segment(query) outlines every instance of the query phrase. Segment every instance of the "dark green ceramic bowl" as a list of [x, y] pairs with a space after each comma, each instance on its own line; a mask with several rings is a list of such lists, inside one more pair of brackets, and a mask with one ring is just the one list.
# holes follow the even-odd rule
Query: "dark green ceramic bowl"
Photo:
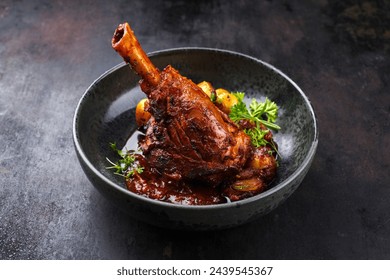
[[308, 99], [299, 87], [283, 73], [272, 66], [252, 57], [229, 51], [200, 48], [181, 48], [150, 53], [151, 61], [160, 69], [170, 64], [196, 83], [205, 80], [209, 81], [216, 87], [222, 87], [232, 91], [243, 91], [249, 99], [254, 98], [262, 100], [266, 97], [276, 102], [280, 108], [278, 123], [282, 128], [275, 136], [281, 156], [277, 177], [269, 190], [254, 197], [237, 202], [207, 206], [191, 206], [175, 205], [150, 199], [131, 192], [126, 189], [123, 179], [105, 168], [109, 165], [105, 157], [115, 157], [108, 144], [115, 141], [120, 148], [125, 145], [132, 134], [136, 131], [135, 116], [135, 106], [144, 96], [138, 85], [139, 78], [128, 66], [123, 63], [106, 72], [87, 89], [77, 106], [74, 118], [73, 137], [76, 151], [82, 167], [92, 184], [107, 198], [121, 209], [133, 217], [154, 225], [171, 228], [198, 230], [207, 230], [233, 227], [261, 217], [274, 209], [289, 197], [299, 186], [309, 169], [316, 151], [318, 140], [318, 127], [313, 109]]

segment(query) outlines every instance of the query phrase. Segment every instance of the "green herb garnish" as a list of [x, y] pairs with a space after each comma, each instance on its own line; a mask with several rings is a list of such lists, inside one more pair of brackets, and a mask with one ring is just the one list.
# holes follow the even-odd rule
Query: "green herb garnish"
[[246, 105], [243, 100], [245, 94], [241, 92], [236, 92], [238, 93], [233, 93], [237, 98], [239, 102], [234, 106], [231, 109], [229, 116], [235, 123], [241, 120], [249, 120], [255, 123], [261, 123], [270, 129], [279, 130], [280, 128], [275, 122], [277, 118], [278, 108], [275, 102], [273, 102], [267, 98], [266, 98], [264, 102], [259, 102], [255, 99], [252, 99], [248, 109]]
[[[269, 131], [269, 129], [275, 130], [279, 130], [280, 126], [275, 123], [278, 115], [278, 108], [275, 102], [273, 102], [267, 98], [266, 98], [264, 102], [259, 102], [255, 99], [252, 100], [248, 108], [244, 101], [244, 92], [237, 92], [233, 94], [238, 98], [238, 103], [232, 107], [229, 115], [230, 119], [237, 123], [242, 120], [248, 120], [254, 123], [254, 127], [249, 129], [244, 129], [245, 133], [250, 137], [254, 146], [257, 147], [269, 145], [277, 152], [275, 144], [268, 141], [264, 138]], [[262, 129], [260, 124], [262, 124], [268, 129]]]
[[111, 164], [111, 166], [106, 168], [109, 169], [115, 169], [114, 174], [122, 176], [128, 179], [134, 175], [135, 173], [139, 174], [143, 172], [144, 168], [137, 163], [135, 157], [134, 152], [128, 151], [123, 151], [118, 149], [116, 145], [116, 143], [111, 143], [109, 144], [111, 148], [111, 149], [117, 153], [121, 158], [115, 163], [109, 159], [107, 158], [106, 157], [107, 161]]
[[255, 128], [248, 129], [244, 129], [244, 131], [251, 139], [252, 143], [255, 147], [266, 146], [269, 142], [263, 137], [270, 131], [268, 130], [264, 130], [258, 127], [253, 127]]
[[213, 93], [212, 91], [210, 98], [212, 102], [216, 102], [217, 100], [217, 96], [214, 91]]

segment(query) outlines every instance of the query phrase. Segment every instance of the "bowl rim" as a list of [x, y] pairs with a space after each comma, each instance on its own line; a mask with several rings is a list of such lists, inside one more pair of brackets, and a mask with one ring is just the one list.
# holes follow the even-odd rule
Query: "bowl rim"
[[178, 48], [172, 48], [154, 51], [147, 54], [151, 58], [158, 56], [171, 54], [179, 52], [189, 52], [193, 51], [208, 52], [213, 52], [221, 54], [226, 54], [245, 58], [261, 64], [280, 75], [285, 79], [297, 90], [304, 100], [314, 121], [314, 138], [308, 152], [300, 166], [289, 176], [285, 180], [265, 191], [252, 197], [237, 201], [228, 203], [207, 205], [187, 205], [175, 204], [152, 199], [132, 192], [110, 180], [99, 171], [89, 160], [84, 152], [78, 139], [78, 116], [84, 100], [88, 97], [90, 91], [93, 87], [107, 76], [120, 69], [128, 65], [124, 62], [119, 63], [103, 73], [89, 85], [81, 97], [77, 105], [74, 113], [72, 130], [73, 134], [73, 140], [76, 151], [86, 166], [97, 176], [103, 181], [118, 191], [137, 200], [152, 204], [159, 207], [176, 209], [175, 208], [190, 210], [198, 210], [219, 209], [232, 208], [250, 204], [269, 196], [284, 188], [297, 178], [313, 160], [318, 144], [319, 134], [317, 118], [312, 105], [309, 99], [298, 85], [284, 73], [274, 66], [255, 57], [234, 51], [224, 49], [201, 47], [180, 47]]

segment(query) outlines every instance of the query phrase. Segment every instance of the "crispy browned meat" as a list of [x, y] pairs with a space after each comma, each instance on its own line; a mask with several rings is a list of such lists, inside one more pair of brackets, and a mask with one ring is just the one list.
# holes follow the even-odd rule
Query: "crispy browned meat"
[[[143, 155], [137, 155], [137, 160], [144, 168], [144, 172], [136, 174], [125, 182], [129, 190], [154, 199], [181, 204], [211, 204], [222, 203], [228, 200], [234, 201], [253, 196], [264, 191], [275, 177], [277, 165], [275, 158], [276, 154], [270, 145], [254, 149], [249, 138], [243, 130], [252, 128], [255, 124], [249, 121], [242, 121], [237, 125], [231, 121], [229, 117], [212, 102], [207, 94], [189, 79], [182, 76], [173, 67], [168, 66], [160, 72], [151, 62], [140, 46], [129, 25], [125, 22], [117, 28], [112, 40], [112, 46], [131, 66], [141, 77], [140, 86], [148, 98], [146, 109], [151, 116], [148, 122], [145, 134], [139, 142]], [[267, 141], [274, 143], [272, 134], [270, 130], [265, 137]]]
[[231, 201], [235, 201], [250, 197], [265, 191], [276, 175], [277, 165], [275, 157], [271, 148], [266, 146], [255, 149], [251, 159], [249, 159], [247, 164], [243, 170], [237, 175], [235, 181], [227, 185], [222, 192], [224, 196], [229, 198]]
[[172, 67], [168, 66], [161, 72], [154, 66], [141, 48], [129, 25], [126, 23], [119, 26], [114, 35], [112, 42], [113, 47], [132, 67], [143, 79], [141, 87], [148, 97], [149, 101], [148, 109], [152, 116], [145, 137], [140, 143], [141, 148], [151, 167], [175, 181], [188, 180], [202, 181], [214, 186], [235, 176], [244, 166], [252, 153], [250, 138], [231, 121], [228, 116], [215, 106], [207, 95], [195, 84], [189, 79], [182, 76]]
[[153, 117], [146, 132], [146, 136], [141, 142], [141, 147], [150, 164], [175, 180], [192, 179], [208, 181], [212, 184], [217, 184], [226, 176], [234, 176], [245, 164], [252, 150], [249, 137], [242, 131], [223, 113], [211, 102], [208, 96], [191, 81], [183, 77], [172, 67], [168, 66], [161, 73], [161, 81], [157, 87], [148, 93], [150, 104], [149, 109]]

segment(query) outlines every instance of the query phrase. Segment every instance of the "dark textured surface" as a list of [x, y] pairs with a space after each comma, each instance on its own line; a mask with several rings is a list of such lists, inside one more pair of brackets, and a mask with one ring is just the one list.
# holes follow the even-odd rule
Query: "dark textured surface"
[[[285, 259], [390, 259], [390, 151], [390, 116], [389, 1], [346, 1], [339, 5], [337, 1], [68, 1], [20, 1], [2, 0], [0, 7], [0, 259], [158, 259], [162, 258]], [[302, 185], [285, 204], [265, 217], [242, 227], [217, 232], [187, 233], [159, 229], [136, 221], [118, 211], [92, 187], [79, 166], [72, 143], [72, 118], [77, 102], [87, 87], [102, 73], [121, 61], [110, 45], [110, 39], [117, 24], [129, 20], [146, 51], [185, 46], [199, 46], [229, 49], [257, 57], [276, 66], [295, 80], [310, 98], [317, 114], [321, 136], [316, 158]]]

